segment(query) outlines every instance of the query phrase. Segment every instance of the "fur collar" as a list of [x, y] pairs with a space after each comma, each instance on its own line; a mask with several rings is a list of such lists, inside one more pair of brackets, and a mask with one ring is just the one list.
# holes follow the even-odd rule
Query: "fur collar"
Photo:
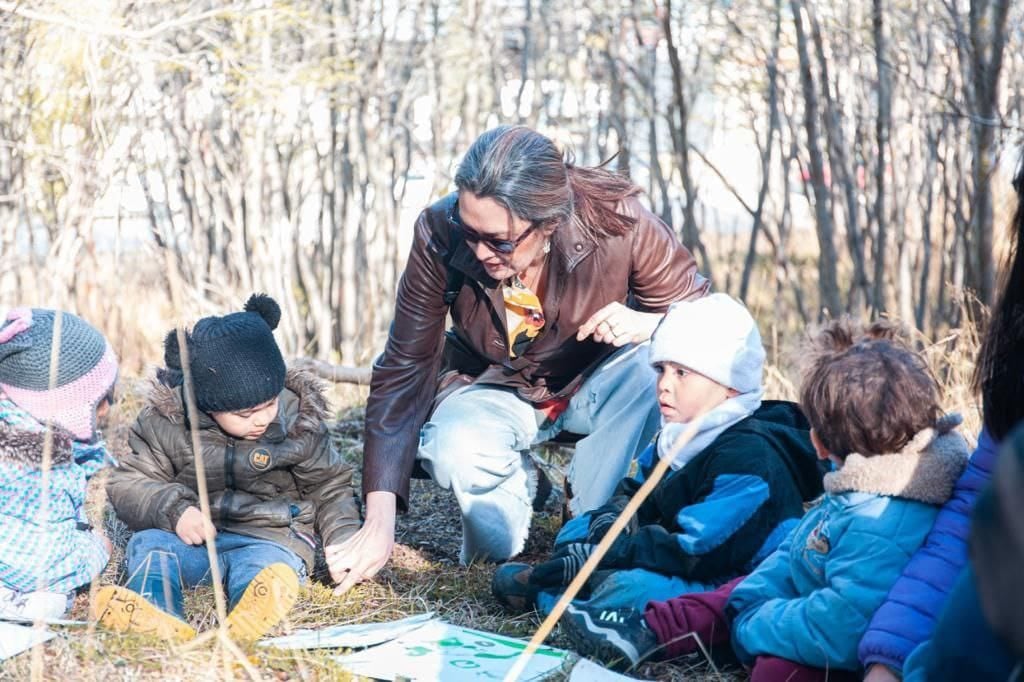
[[[266, 435], [272, 437], [271, 430], [277, 431], [280, 438], [296, 438], [318, 431], [321, 423], [329, 417], [329, 412], [322, 382], [309, 372], [297, 369], [289, 369], [286, 374], [285, 389], [282, 393], [278, 416]], [[154, 379], [147, 401], [150, 406], [171, 422], [177, 424], [186, 422], [181, 388], [170, 388]], [[216, 424], [208, 414], [201, 412], [199, 428], [215, 428]]]
[[[45, 430], [34, 430], [20, 429], [0, 419], [0, 461], [34, 467], [39, 467], [42, 463], [45, 440]], [[64, 465], [73, 461], [73, 439], [70, 433], [59, 427], [54, 426], [51, 453], [52, 466]]]
[[946, 503], [968, 459], [968, 447], [964, 438], [954, 430], [963, 421], [959, 413], [941, 417], [934, 427], [920, 432], [898, 453], [866, 457], [855, 453], [848, 456], [841, 469], [824, 475], [824, 487], [827, 493], [840, 493], [854, 491], [908, 499], [936, 505]]

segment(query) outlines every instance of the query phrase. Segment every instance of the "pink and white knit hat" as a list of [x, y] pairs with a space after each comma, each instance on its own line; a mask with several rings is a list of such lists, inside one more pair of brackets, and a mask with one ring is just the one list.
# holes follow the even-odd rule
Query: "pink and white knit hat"
[[54, 327], [57, 311], [42, 309], [16, 308], [9, 311], [0, 325], [0, 389], [11, 401], [41, 422], [50, 422], [67, 430], [78, 440], [92, 440], [95, 433], [95, 409], [102, 399], [109, 394], [116, 380], [118, 369], [117, 359], [103, 335], [79, 317], [67, 312], [62, 313], [56, 385], [50, 390], [50, 363], [54, 339]]

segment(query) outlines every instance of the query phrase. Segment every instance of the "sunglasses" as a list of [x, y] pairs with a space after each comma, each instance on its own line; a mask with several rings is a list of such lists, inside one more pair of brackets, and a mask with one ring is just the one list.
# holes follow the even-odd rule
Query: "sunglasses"
[[510, 256], [525, 239], [541, 225], [535, 221], [519, 236], [513, 240], [501, 239], [482, 234], [464, 224], [461, 220], [457, 200], [448, 216], [449, 222], [462, 232], [464, 240], [469, 244], [483, 243], [489, 249], [497, 255]]

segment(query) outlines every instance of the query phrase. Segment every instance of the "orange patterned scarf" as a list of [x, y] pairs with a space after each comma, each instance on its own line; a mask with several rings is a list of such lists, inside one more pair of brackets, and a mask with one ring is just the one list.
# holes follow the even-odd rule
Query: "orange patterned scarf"
[[537, 336], [545, 324], [545, 319], [541, 304], [536, 294], [522, 283], [517, 274], [503, 288], [503, 294], [508, 332], [509, 353], [511, 358], [515, 358], [522, 354]]

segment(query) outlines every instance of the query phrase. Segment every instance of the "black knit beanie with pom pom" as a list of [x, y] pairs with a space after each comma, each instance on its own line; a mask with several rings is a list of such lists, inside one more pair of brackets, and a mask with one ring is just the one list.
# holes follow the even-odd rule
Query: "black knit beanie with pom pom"
[[[186, 336], [196, 407], [206, 412], [227, 412], [243, 410], [263, 404], [277, 396], [284, 389], [285, 363], [272, 333], [280, 321], [281, 313], [279, 305], [266, 294], [253, 294], [246, 303], [243, 311], [219, 317], [207, 317], [198, 321]], [[158, 372], [158, 377], [164, 384], [174, 387], [182, 385], [183, 377], [177, 334], [173, 329], [165, 338], [165, 369]]]

